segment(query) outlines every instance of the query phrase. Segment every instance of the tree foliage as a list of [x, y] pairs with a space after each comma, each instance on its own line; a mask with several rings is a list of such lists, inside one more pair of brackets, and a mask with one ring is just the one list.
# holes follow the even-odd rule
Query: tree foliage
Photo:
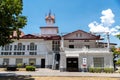
[[18, 34], [17, 38], [19, 38], [20, 33], [19, 29], [23, 28], [26, 24], [27, 20], [25, 16], [22, 16], [23, 4], [22, 0], [0, 0], [0, 46], [3, 46], [9, 43], [13, 42], [10, 36], [14, 35], [13, 34], [13, 31], [17, 31], [17, 36]]
[[120, 41], [120, 34], [119, 34], [117, 35], [116, 36]]
[[114, 47], [113, 46], [111, 50], [113, 53], [113, 55], [120, 55], [120, 51], [119, 51]]
[[[115, 36], [120, 40], [120, 33]], [[120, 28], [117, 29], [120, 31]]]
[[120, 66], [120, 60], [119, 58], [116, 62], [116, 64]]

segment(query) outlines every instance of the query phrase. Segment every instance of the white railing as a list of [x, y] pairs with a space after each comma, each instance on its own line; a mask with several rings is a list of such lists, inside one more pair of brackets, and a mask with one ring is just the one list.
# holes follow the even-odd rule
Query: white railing
[[110, 52], [108, 48], [64, 48], [65, 53], [66, 52], [71, 52], [69, 53], [74, 52], [89, 52], [87, 53], [91, 52], [89, 53], [94, 52], [92, 53], [97, 52], [101, 53], [104, 52]]
[[25, 57], [26, 56], [39, 57], [45, 56], [47, 54], [41, 54], [31, 55], [27, 54], [21, 55], [16, 55], [12, 54], [10, 55], [1, 55], [0, 53], [0, 56], [20, 56], [18, 57], [23, 56]]

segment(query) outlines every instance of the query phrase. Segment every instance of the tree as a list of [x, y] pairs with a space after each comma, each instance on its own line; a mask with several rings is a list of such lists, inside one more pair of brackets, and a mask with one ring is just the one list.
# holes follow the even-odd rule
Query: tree
[[120, 39], [120, 34], [119, 34], [115, 36], [118, 37], [116, 38]]
[[17, 39], [19, 39], [20, 32], [19, 29], [21, 29], [26, 25], [27, 19], [25, 16], [22, 16], [23, 3], [22, 0], [0, 0], [0, 46], [3, 46], [12, 42], [13, 42], [11, 36], [13, 35], [13, 31], [16, 31], [17, 33]]
[[113, 53], [113, 60], [114, 70], [116, 70], [116, 62], [118, 65], [119, 62], [114, 59], [117, 58], [119, 54], [120, 56], [120, 51], [119, 51], [114, 47], [112, 47], [111, 50]]
[[118, 59], [116, 63], [119, 67], [120, 65], [120, 59]]

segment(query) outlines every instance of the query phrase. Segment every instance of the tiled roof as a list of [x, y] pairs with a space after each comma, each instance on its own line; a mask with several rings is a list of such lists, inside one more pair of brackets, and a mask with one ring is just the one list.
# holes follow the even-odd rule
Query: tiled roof
[[26, 34], [28, 35], [25, 35], [19, 38], [22, 39], [41, 39], [41, 37], [34, 35], [30, 34]]
[[26, 34], [28, 35], [25, 35], [19, 38], [22, 39], [38, 39], [51, 40], [60, 40], [60, 36], [59, 35], [53, 36], [47, 36], [49, 35], [43, 36], [39, 36], [30, 34]]
[[[76, 30], [76, 31], [69, 33], [65, 35], [62, 36], [67, 40], [67, 39], [70, 40], [67, 38], [66, 37], [72, 34], [74, 34], [78, 32], [81, 32], [90, 36], [91, 37], [86, 38], [88, 37], [84, 38], [78, 38], [74, 40], [100, 40], [100, 35], [97, 36], [90, 33], [86, 32], [82, 30]], [[73, 39], [74, 39], [74, 38], [73, 37]]]

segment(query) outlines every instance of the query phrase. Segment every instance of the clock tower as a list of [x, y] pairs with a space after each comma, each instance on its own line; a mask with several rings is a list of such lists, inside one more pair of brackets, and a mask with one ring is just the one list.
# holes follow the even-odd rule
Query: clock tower
[[45, 17], [45, 19], [47, 26], [53, 26], [55, 22], [55, 15], [52, 15], [50, 10], [49, 14]]
[[50, 36], [54, 36], [58, 34], [58, 27], [53, 25], [55, 24], [55, 15], [52, 15], [50, 10], [49, 13], [46, 15], [45, 20], [46, 22], [46, 26], [40, 27], [41, 31], [41, 36], [47, 36], [45, 37]]

